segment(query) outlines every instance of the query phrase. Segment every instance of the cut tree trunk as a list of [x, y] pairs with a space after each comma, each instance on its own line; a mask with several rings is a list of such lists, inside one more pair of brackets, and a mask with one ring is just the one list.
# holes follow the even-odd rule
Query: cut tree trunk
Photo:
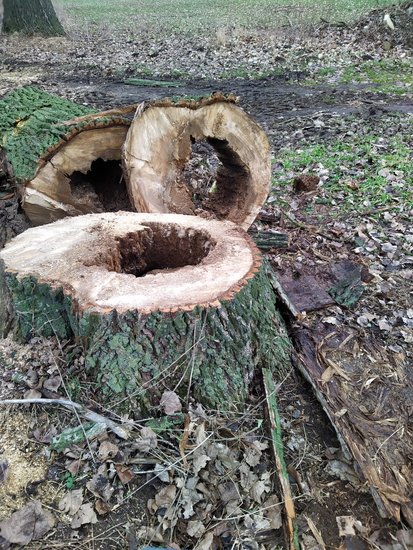
[[[227, 97], [217, 93], [208, 98], [155, 101], [138, 109], [126, 139], [123, 157], [129, 192], [136, 210], [145, 212], [196, 214], [232, 221], [246, 229], [251, 225], [267, 197], [271, 180], [270, 150], [268, 140], [262, 129], [240, 108], [234, 104], [236, 98], [232, 95]], [[196, 198], [196, 189], [192, 187], [191, 176], [186, 168], [192, 152], [192, 145], [196, 142], [205, 142], [214, 149], [219, 161], [215, 176], [215, 183], [206, 193], [203, 199]]]
[[36, 34], [40, 34], [44, 36], [61, 36], [65, 34], [64, 30], [57, 17], [51, 0], [0, 0], [0, 14], [3, 13], [3, 22], [0, 28], [4, 33], [11, 33], [16, 32], [29, 35]]
[[22, 201], [25, 212], [34, 225], [44, 224], [69, 215], [77, 215], [86, 213], [132, 209], [123, 178], [120, 160], [122, 147], [130, 122], [123, 114], [127, 109], [97, 113], [87, 107], [50, 95], [30, 86], [10, 93], [0, 103], [0, 141], [3, 152], [0, 156], [2, 163], [0, 169], [22, 186]]
[[17, 338], [28, 341], [33, 335], [56, 336], [61, 339], [74, 338], [84, 346], [86, 368], [100, 398], [117, 410], [146, 407], [159, 401], [160, 394], [166, 389], [175, 390], [184, 398], [189, 394], [208, 406], [223, 410], [242, 409], [255, 369], [259, 366], [282, 372], [288, 368], [290, 347], [286, 329], [275, 305], [275, 298], [258, 249], [244, 231], [232, 223], [174, 214], [142, 214], [122, 212], [81, 216], [28, 230], [11, 241], [0, 254], [1, 272], [0, 334], [12, 332]]

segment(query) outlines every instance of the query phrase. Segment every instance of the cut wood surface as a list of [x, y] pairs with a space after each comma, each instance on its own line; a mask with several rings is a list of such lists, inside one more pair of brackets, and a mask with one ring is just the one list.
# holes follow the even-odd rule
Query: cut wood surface
[[22, 201], [25, 212], [34, 225], [44, 224], [66, 216], [120, 209], [131, 209], [125, 185], [122, 185], [121, 150], [130, 121], [124, 116], [115, 112], [96, 113], [93, 109], [53, 96], [31, 87], [26, 87], [8, 94], [0, 103], [0, 145], [3, 150], [2, 161], [2, 170], [18, 183], [22, 184]]
[[[251, 225], [265, 201], [269, 191], [271, 176], [270, 152], [268, 140], [264, 132], [241, 108], [234, 104], [234, 98], [216, 94], [208, 98], [168, 101], [155, 101], [138, 110], [127, 136], [124, 148], [123, 157], [129, 192], [136, 210], [144, 212], [199, 214], [232, 221], [246, 229]], [[216, 175], [216, 186], [210, 190], [208, 197], [199, 204], [195, 201], [190, 179], [184, 172], [192, 152], [192, 144], [196, 142], [205, 142], [213, 147], [220, 163]]]
[[146, 405], [165, 388], [176, 389], [184, 398], [189, 392], [208, 406], [230, 409], [242, 407], [248, 392], [248, 387], [257, 366], [268, 367], [272, 372], [285, 370], [289, 364], [289, 341], [284, 325], [275, 305], [275, 298], [258, 250], [247, 234], [233, 223], [172, 214], [142, 214], [121, 212], [80, 216], [29, 230], [12, 240], [1, 253], [0, 333], [13, 332], [18, 339], [26, 340], [37, 334], [77, 339], [86, 349], [86, 368], [106, 399], [112, 401], [111, 406], [117, 406], [119, 398], [125, 407]]

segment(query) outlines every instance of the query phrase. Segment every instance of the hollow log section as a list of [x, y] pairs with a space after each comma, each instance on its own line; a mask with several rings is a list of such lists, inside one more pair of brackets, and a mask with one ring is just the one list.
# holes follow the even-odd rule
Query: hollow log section
[[119, 114], [98, 113], [87, 107], [53, 96], [31, 87], [26, 87], [10, 93], [0, 103], [0, 145], [3, 150], [2, 158], [3, 170], [18, 183], [22, 185], [22, 201], [25, 212], [34, 225], [47, 223], [63, 217], [95, 212], [101, 212], [108, 209], [105, 199], [105, 193], [118, 195], [120, 207], [124, 209], [131, 209], [125, 186], [121, 186], [121, 166], [111, 189], [99, 188], [99, 183], [94, 188], [88, 180], [87, 175], [94, 161], [120, 161], [121, 149], [131, 120]]
[[212, 145], [221, 163], [216, 174], [216, 189], [202, 202], [201, 209], [217, 219], [228, 219], [247, 230], [254, 220], [268, 195], [271, 179], [270, 147], [265, 132], [240, 108], [234, 104], [234, 97], [226, 98], [219, 93], [207, 99], [154, 102], [137, 111], [124, 144], [123, 161], [128, 180], [129, 193], [137, 211], [164, 213], [172, 212], [190, 215], [199, 213], [184, 175], [184, 170], [191, 155], [193, 142], [204, 141]]
[[316, 330], [296, 327], [293, 334], [298, 353], [295, 363], [304, 376], [311, 384], [319, 400], [335, 428], [348, 458], [353, 458], [358, 472], [366, 481], [382, 517], [391, 517], [398, 522], [404, 521], [413, 528], [413, 470], [412, 463], [413, 449], [411, 433], [411, 419], [413, 388], [413, 379], [411, 366], [403, 353], [396, 354], [387, 350], [377, 341], [369, 342], [364, 335], [337, 330], [324, 332], [318, 324]]
[[0, 254], [1, 264], [0, 334], [12, 333], [25, 342], [34, 335], [57, 336], [62, 339], [74, 338], [85, 347], [85, 365], [100, 391], [100, 398], [112, 407], [143, 408], [158, 402], [162, 391], [176, 388], [184, 398], [188, 392], [206, 405], [225, 410], [242, 408], [256, 367], [264, 366], [274, 371], [285, 372], [289, 364], [289, 342], [285, 327], [275, 305], [275, 298], [258, 249], [244, 231], [232, 223], [174, 214], [143, 214], [121, 212], [81, 216], [30, 229], [12, 240]]

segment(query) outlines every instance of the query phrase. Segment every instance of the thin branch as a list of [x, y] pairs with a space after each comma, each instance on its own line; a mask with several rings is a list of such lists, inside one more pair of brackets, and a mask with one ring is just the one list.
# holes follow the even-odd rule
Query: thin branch
[[128, 439], [130, 436], [130, 431], [120, 426], [111, 420], [91, 410], [86, 408], [81, 405], [70, 400], [62, 399], [29, 398], [31, 399], [6, 399], [0, 401], [0, 405], [25, 404], [55, 405], [59, 405], [73, 412], [75, 410], [87, 420], [94, 422], [103, 424], [110, 430], [122, 439]]

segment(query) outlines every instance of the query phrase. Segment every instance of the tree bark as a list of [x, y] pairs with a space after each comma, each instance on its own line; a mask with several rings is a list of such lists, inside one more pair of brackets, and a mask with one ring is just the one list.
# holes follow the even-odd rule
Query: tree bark
[[[237, 105], [235, 96], [227, 96], [217, 93], [209, 97], [192, 99], [168, 99], [152, 102], [138, 109], [130, 128], [124, 147], [123, 159], [129, 192], [137, 211], [160, 213], [176, 212], [189, 215], [194, 214], [233, 221], [246, 230], [253, 222], [267, 197], [271, 181], [271, 167], [269, 142], [263, 130]], [[192, 145], [196, 142], [204, 142], [215, 150], [219, 163], [215, 178], [215, 184], [199, 204], [195, 199], [196, 194], [191, 186], [191, 175], [186, 174], [186, 169], [192, 153]]]
[[2, 31], [5, 33], [11, 33], [16, 32], [30, 35], [35, 34], [40, 34], [44, 36], [61, 36], [65, 34], [64, 30], [57, 17], [51, 0], [2, 0], [3, 8], [3, 18]]
[[100, 399], [117, 410], [144, 409], [156, 402], [165, 389], [175, 390], [184, 398], [189, 394], [208, 406], [225, 410], [242, 409], [256, 368], [265, 366], [272, 371], [284, 371], [288, 368], [290, 346], [286, 330], [275, 304], [275, 298], [258, 250], [245, 232], [230, 222], [219, 222], [190, 216], [128, 213], [95, 214], [62, 220], [49, 225], [30, 229], [10, 242], [1, 253], [0, 334], [12, 333], [18, 338], [26, 341], [34, 335], [57, 336], [62, 339], [73, 338], [85, 348], [85, 367]]
[[27, 87], [11, 92], [0, 103], [0, 141], [3, 152], [0, 156], [1, 170], [21, 185], [23, 209], [34, 225], [44, 224], [66, 216], [120, 209], [132, 209], [122, 178], [122, 169], [120, 164], [121, 150], [130, 122], [123, 114], [109, 112], [97, 113], [92, 109], [51, 95], [32, 87]]

